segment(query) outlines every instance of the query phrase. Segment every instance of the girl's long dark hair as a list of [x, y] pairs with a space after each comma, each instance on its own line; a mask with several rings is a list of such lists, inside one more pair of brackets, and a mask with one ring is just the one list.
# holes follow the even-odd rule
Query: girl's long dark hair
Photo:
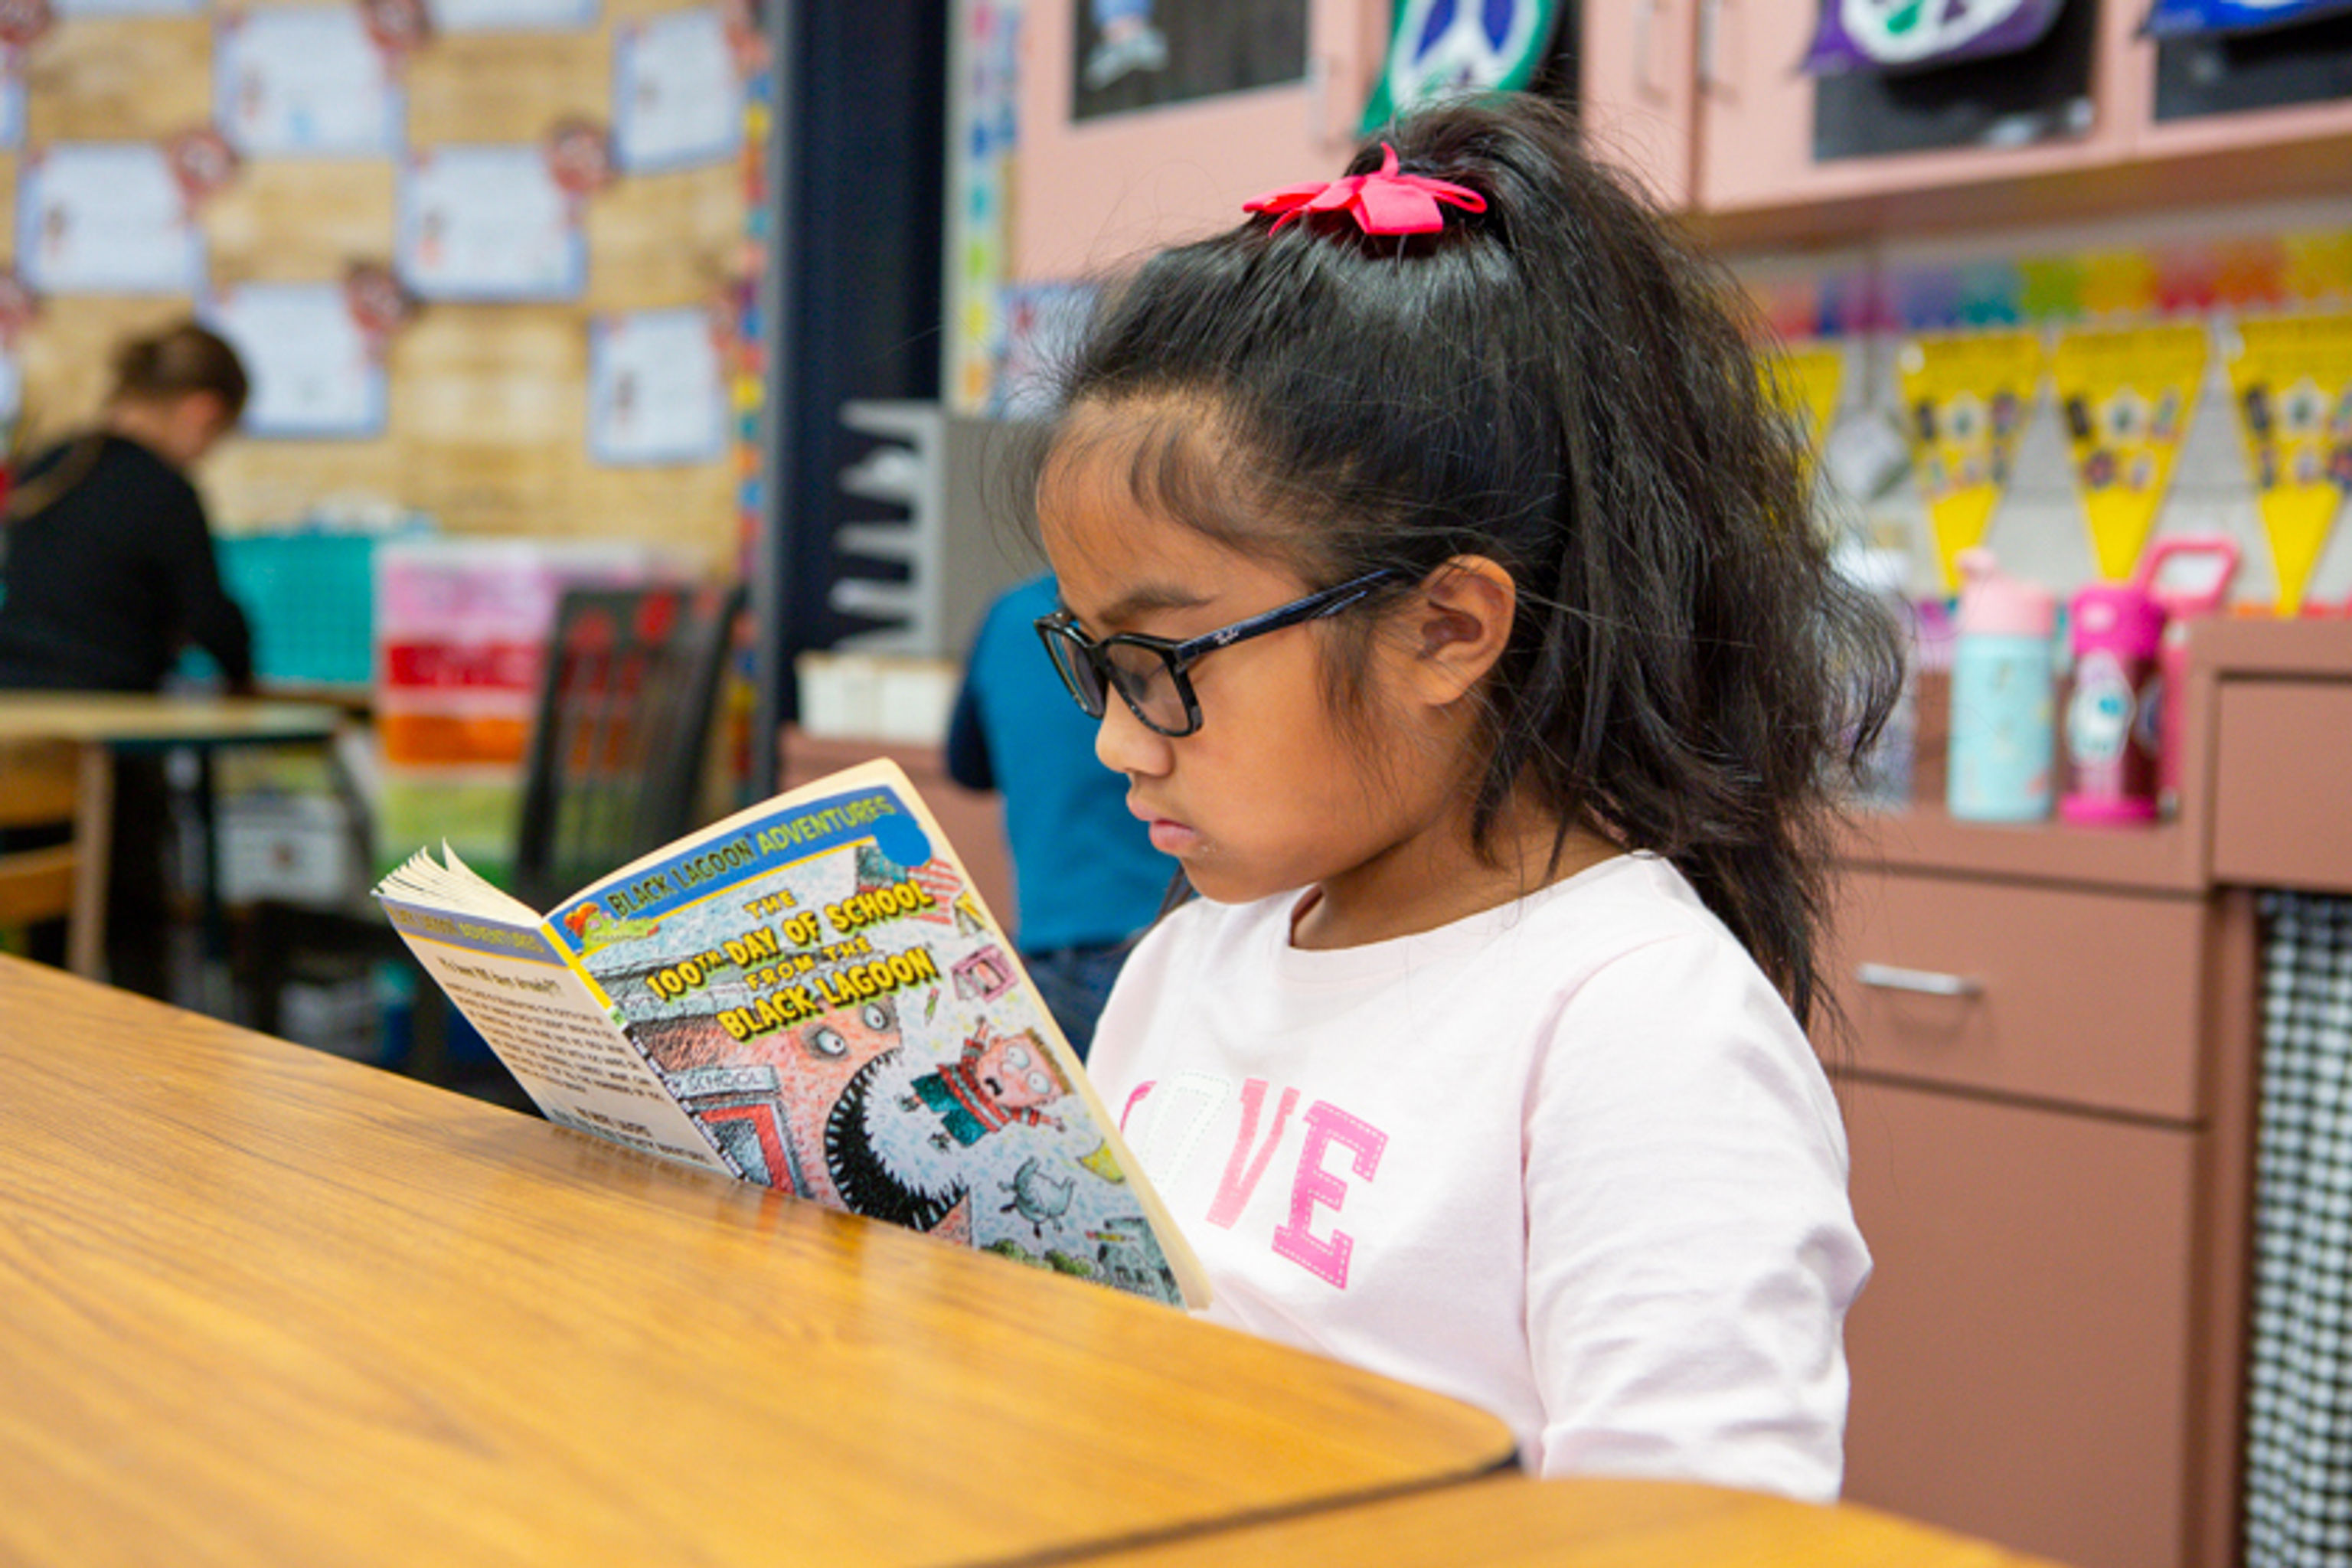
[[[1613, 174], [1578, 153], [1573, 122], [1538, 100], [1500, 97], [1456, 103], [1401, 121], [1361, 147], [1348, 172], [1378, 169], [1385, 140], [1408, 171], [1459, 183], [1486, 196], [1483, 215], [1449, 210], [1442, 233], [1367, 237], [1343, 214], [1276, 225], [1264, 214], [1223, 235], [1161, 253], [1112, 289], [1068, 372], [1065, 404], [1167, 415], [1132, 451], [1138, 500], [1241, 548], [1281, 552], [1312, 581], [1336, 582], [1386, 565], [1417, 581], [1457, 554], [1488, 555], [1514, 574], [1520, 603], [1510, 642], [1486, 689], [1490, 745], [1476, 786], [1473, 828], [1482, 853], [1514, 792], [1528, 790], [1559, 818], [1675, 863], [1805, 1019], [1811, 1013], [1837, 774], [1877, 732], [1901, 676], [1894, 624], [1837, 577], [1811, 513], [1801, 438], [1766, 390], [1738, 290]], [[1084, 438], [1066, 420], [1047, 444]]]

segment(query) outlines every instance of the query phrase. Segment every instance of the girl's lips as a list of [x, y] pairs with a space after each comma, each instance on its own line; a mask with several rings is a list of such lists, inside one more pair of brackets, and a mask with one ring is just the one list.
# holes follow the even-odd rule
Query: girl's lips
[[1150, 837], [1154, 848], [1163, 854], [1180, 858], [1198, 841], [1198, 835], [1184, 825], [1166, 819], [1150, 819]]
[[1156, 850], [1171, 856], [1179, 856], [1198, 841], [1199, 835], [1183, 823], [1156, 816], [1148, 809], [1129, 802], [1130, 813], [1148, 825], [1150, 838]]

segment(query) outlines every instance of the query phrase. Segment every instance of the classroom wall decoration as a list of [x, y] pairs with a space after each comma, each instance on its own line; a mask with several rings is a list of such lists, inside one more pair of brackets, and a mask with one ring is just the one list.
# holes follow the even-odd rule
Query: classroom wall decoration
[[[2216, 229], [2158, 243], [1916, 265], [1862, 255], [1811, 268], [1775, 258], [1743, 265], [1741, 279], [1770, 339], [1801, 344], [1845, 343], [1863, 370], [1864, 391], [1839, 423], [1840, 438], [1906, 429], [1923, 504], [1917, 555], [1938, 561], [1932, 584], [1948, 586], [1938, 525], [1968, 527], [1959, 499], [1937, 488], [1952, 472], [1928, 467], [1916, 436], [1917, 400], [1885, 389], [1874, 369], [1883, 344], [1899, 380], [1904, 350], [1924, 341], [2024, 333], [2046, 344], [2049, 397], [2032, 386], [2022, 406], [2028, 429], [2050, 420], [2030, 442], [2028, 494], [1996, 498], [2002, 543], [2059, 582], [2128, 579], [2152, 537], [2182, 530], [2238, 535], [2248, 569], [2239, 574], [2241, 605], [2302, 616], [2351, 614], [2352, 542], [2336, 536], [2352, 479], [2352, 229]], [[2080, 546], [2057, 546], [2011, 528], [2031, 531], [2081, 524]], [[1843, 487], [1844, 499], [1868, 512], [1881, 491]], [[1963, 418], [1990, 406], [1979, 386]], [[2199, 437], [2200, 399], [2214, 433]]]
[[1307, 0], [1086, 0], [1076, 17], [1073, 119], [1081, 121], [1301, 79], [1307, 75]]
[[1840, 346], [1818, 342], [1783, 347], [1759, 362], [1759, 367], [1767, 374], [1769, 390], [1801, 424], [1809, 448], [1818, 449], [1830, 430], [1842, 393], [1845, 355]]
[[1446, 94], [1470, 90], [1526, 89], [1535, 79], [1564, 17], [1574, 10], [1560, 0], [1394, 0], [1388, 47], [1381, 72], [1361, 119], [1361, 131], [1370, 133], [1405, 110]]
[[1980, 543], [2010, 479], [2016, 445], [2038, 393], [2043, 351], [2038, 333], [2012, 331], [1919, 338], [1905, 344], [1897, 361], [1915, 473], [1926, 504], [1946, 591], [1958, 587], [1958, 556]]
[[592, 26], [597, 16], [596, 0], [433, 0], [431, 14], [435, 26], [449, 33], [576, 31]]
[[199, 16], [204, 8], [204, 0], [55, 0], [54, 12], [62, 18], [122, 17], [150, 16]]
[[722, 455], [726, 437], [723, 326], [707, 310], [691, 308], [602, 317], [593, 324], [590, 363], [591, 451], [597, 461], [611, 464], [674, 464], [709, 461]]
[[164, 145], [142, 142], [61, 143], [28, 153], [20, 171], [18, 228], [22, 277], [37, 293], [143, 294], [194, 294], [205, 279], [203, 239]]
[[257, 282], [225, 290], [200, 312], [208, 325], [236, 347], [252, 385], [241, 428], [247, 437], [265, 439], [364, 438], [382, 434], [386, 415], [385, 371], [382, 353], [383, 334], [355, 310], [352, 292], [341, 282], [279, 284]]
[[2069, 331], [2059, 335], [2050, 362], [2053, 391], [2064, 423], [2081, 505], [2091, 533], [2099, 575], [2111, 583], [2129, 580], [2153, 531], [2203, 378], [2209, 336], [2201, 322], [2135, 328]]
[[1977, 4], [1950, 5], [1922, 0], [1821, 0], [1816, 31], [1801, 67], [1816, 74], [1915, 69], [2018, 52], [2040, 41], [2054, 24], [2063, 0], [1978, 0]]
[[2279, 583], [2278, 614], [2295, 615], [2347, 493], [2352, 491], [2352, 314], [2268, 317], [2238, 322], [2225, 336], [2231, 384], [2264, 531], [2271, 544]]
[[1791, 340], [1880, 331], [1945, 332], [1981, 328], [2196, 313], [2293, 310], [2352, 303], [2352, 230], [2313, 230], [2241, 236], [2145, 247], [1984, 258], [1948, 265], [1830, 268], [1747, 279], [1749, 290], [1771, 331]]
[[587, 251], [580, 201], [561, 182], [544, 142], [449, 146], [412, 152], [403, 168], [395, 266], [402, 282], [425, 300], [559, 300], [577, 298], [586, 285]]
[[257, 384], [247, 428], [197, 474], [223, 531], [286, 527], [361, 499], [391, 514], [425, 513], [448, 531], [581, 539], [661, 537], [713, 564], [737, 558], [753, 484], [725, 409], [740, 393], [740, 343], [719, 353], [703, 331], [687, 416], [625, 438], [591, 406], [600, 321], [709, 318], [713, 300], [749, 293], [755, 268], [740, 9], [660, 0], [55, 0], [38, 27], [0, 19], [0, 82], [22, 85], [22, 149], [7, 149], [7, 88], [0, 84], [0, 267], [24, 289], [27, 313], [0, 357], [22, 374], [19, 445], [64, 435], [95, 416], [115, 343], [195, 313], [240, 343]]
[[400, 144], [405, 115], [394, 59], [372, 34], [357, 7], [345, 5], [299, 6], [224, 15], [216, 20], [214, 47], [215, 111], [220, 129], [243, 156], [391, 156]]
[[735, 154], [743, 138], [742, 89], [720, 12], [697, 8], [622, 26], [615, 38], [614, 143], [617, 166], [625, 173], [639, 174], [726, 162]]
[[22, 148], [25, 132], [25, 95], [23, 79], [16, 45], [0, 43], [0, 152], [14, 152]]
[[944, 316], [948, 340], [940, 381], [950, 405], [960, 413], [980, 413], [990, 406], [1007, 345], [1008, 233], [1013, 156], [1018, 145], [1018, 76], [1021, 0], [962, 0], [953, 7], [946, 235], [947, 268]]
[[2271, 29], [2352, 11], [2347, 0], [2152, 0], [2143, 28], [2147, 35], [2158, 38]]

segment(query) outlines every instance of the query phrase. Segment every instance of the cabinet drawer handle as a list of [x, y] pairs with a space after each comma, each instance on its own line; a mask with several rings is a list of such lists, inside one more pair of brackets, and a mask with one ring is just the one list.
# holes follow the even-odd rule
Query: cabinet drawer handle
[[1862, 984], [1875, 988], [1943, 996], [1970, 996], [1981, 994], [1983, 987], [1979, 981], [1964, 976], [1865, 962], [1857, 967], [1857, 977]]

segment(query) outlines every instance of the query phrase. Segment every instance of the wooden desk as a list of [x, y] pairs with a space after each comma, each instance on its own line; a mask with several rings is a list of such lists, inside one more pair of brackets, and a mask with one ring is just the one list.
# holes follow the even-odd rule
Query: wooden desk
[[540, 1121], [21, 962], [0, 958], [0, 1562], [146, 1564], [955, 1563], [1072, 1549], [1477, 1476], [1509, 1461], [1510, 1436], [1498, 1421], [1435, 1395], [1192, 1321], [1164, 1308], [653, 1160]]
[[[325, 741], [334, 736], [343, 715], [339, 708], [322, 703], [105, 692], [0, 691], [0, 740], [64, 740], [82, 747], [82, 789], [102, 804], [93, 816], [100, 825], [109, 821], [112, 789], [112, 758], [115, 749], [198, 746], [207, 760], [199, 775], [200, 810], [204, 829], [201, 899], [207, 957], [217, 959], [225, 943], [218, 896], [217, 845], [212, 818], [209, 750], [223, 745]], [[98, 973], [103, 955], [103, 930], [92, 921], [76, 931], [68, 966], [84, 974]], [[100, 843], [83, 851], [93, 876], [103, 879], [108, 847]]]
[[0, 691], [0, 739], [62, 739], [118, 744], [209, 744], [324, 739], [333, 734], [341, 711], [331, 704], [213, 697], [189, 698], [129, 693]]
[[1287, 1568], [1299, 1564], [1349, 1563], [1364, 1568], [2049, 1568], [2052, 1564], [1859, 1506], [1818, 1507], [1776, 1498], [1684, 1483], [1599, 1479], [1538, 1481], [1515, 1476], [1068, 1560], [1069, 1568]]

